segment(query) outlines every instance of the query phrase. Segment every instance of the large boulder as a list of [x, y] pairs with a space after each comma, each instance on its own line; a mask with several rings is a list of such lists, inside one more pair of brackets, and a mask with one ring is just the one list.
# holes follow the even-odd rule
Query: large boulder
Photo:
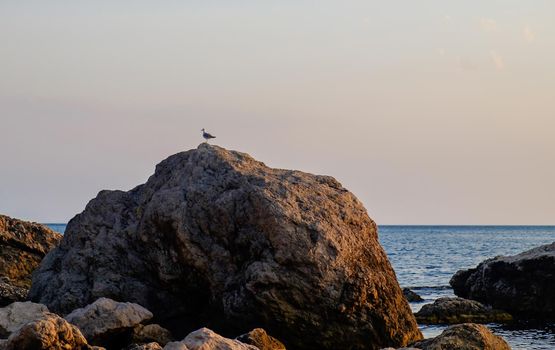
[[0, 279], [0, 307], [7, 305], [15, 301], [23, 301], [31, 284], [31, 273], [35, 270], [46, 253], [58, 244], [62, 236], [43, 225], [19, 220], [4, 215], [0, 215]]
[[508, 350], [512, 350], [504, 339], [493, 334], [486, 326], [472, 323], [461, 324], [450, 326], [439, 335], [437, 337], [416, 342], [413, 346], [423, 350]]
[[514, 256], [502, 256], [486, 260], [473, 269], [459, 271], [451, 278], [450, 283], [454, 290], [455, 294], [461, 297], [476, 300], [494, 307], [505, 310], [517, 318], [555, 320], [555, 314], [555, 257], [555, 243], [538, 247]]
[[119, 302], [106, 298], [100, 298], [93, 303], [83, 308], [76, 309], [65, 317], [66, 320], [79, 328], [90, 344], [103, 346], [111, 348], [120, 348], [127, 343], [132, 336], [135, 327], [143, 322], [152, 318], [153, 314], [143, 307], [137, 304], [125, 302]]
[[243, 343], [237, 340], [225, 338], [211, 330], [207, 328], [202, 328], [191, 333], [181, 342], [174, 342], [168, 343], [164, 349], [167, 350], [179, 350], [183, 349], [194, 350], [261, 350], [255, 346]]
[[45, 315], [49, 314], [49, 311], [47, 307], [43, 305], [30, 302], [15, 302], [5, 307], [0, 308], [0, 338], [6, 338], [25, 324], [29, 322], [44, 318]]
[[504, 311], [493, 309], [482, 304], [476, 301], [460, 298], [443, 297], [436, 300], [430, 304], [423, 305], [421, 309], [415, 314], [418, 324], [442, 324], [473, 323], [506, 323], [512, 321], [512, 316]]
[[61, 244], [46, 257], [34, 275], [30, 297], [47, 305], [52, 310], [63, 313], [88, 304], [102, 296], [138, 303], [153, 311], [155, 320], [180, 337], [195, 329], [207, 326], [226, 336], [241, 334], [260, 326], [284, 342], [298, 348], [357, 348], [374, 349], [390, 345], [401, 346], [422, 337], [385, 253], [378, 241], [376, 224], [371, 220], [360, 201], [331, 177], [271, 168], [245, 154], [202, 143], [197, 149], [176, 154], [163, 161], [146, 183], [128, 191], [103, 191], [87, 205], [85, 210], [70, 221]]
[[9, 337], [5, 346], [7, 350], [63, 350], [67, 349], [78, 350], [92, 350], [93, 348], [87, 344], [86, 340], [81, 333], [78, 328], [70, 324], [62, 318], [54, 314], [47, 314], [40, 319], [27, 323], [20, 328]]

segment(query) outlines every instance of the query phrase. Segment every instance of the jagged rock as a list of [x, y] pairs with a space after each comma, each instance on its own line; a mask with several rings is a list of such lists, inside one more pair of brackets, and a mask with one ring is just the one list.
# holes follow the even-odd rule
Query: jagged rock
[[185, 345], [185, 349], [192, 350], [260, 350], [255, 346], [243, 343], [237, 340], [225, 338], [219, 335], [207, 328], [202, 328], [189, 334], [183, 341], [170, 343], [163, 350], [176, 350], [180, 349], [178, 343]]
[[416, 342], [413, 346], [425, 350], [451, 350], [455, 349], [460, 350], [512, 350], [503, 338], [495, 335], [485, 326], [472, 323], [465, 323], [456, 325], [450, 326], [437, 337]]
[[412, 302], [421, 302], [425, 300], [419, 295], [413, 291], [408, 288], [403, 288], [402, 290], [403, 294], [407, 300], [407, 301]]
[[0, 215], [0, 276], [2, 279], [0, 282], [0, 307], [7, 305], [15, 301], [24, 301], [27, 294], [27, 291], [31, 283], [31, 273], [35, 270], [46, 253], [59, 243], [62, 236], [43, 225], [14, 219], [4, 215]]
[[5, 307], [0, 308], [0, 338], [7, 338], [12, 333], [18, 330], [22, 326], [27, 323], [42, 318], [50, 312], [47, 307], [43, 305], [30, 302], [15, 302]]
[[272, 169], [242, 153], [202, 143], [197, 149], [173, 155], [159, 164], [147, 183], [128, 191], [103, 191], [87, 205], [85, 211], [69, 221], [62, 243], [45, 258], [34, 276], [30, 298], [48, 305], [51, 310], [63, 313], [85, 305], [102, 296], [139, 303], [155, 313], [155, 320], [180, 337], [195, 329], [207, 326], [225, 335], [240, 334], [261, 326], [285, 343], [305, 348], [334, 349], [339, 347], [357, 349], [377, 348], [387, 345], [402, 346], [421, 337], [414, 318], [397, 282], [394, 272], [377, 238], [377, 228], [360, 202], [333, 178], [288, 170]]
[[458, 271], [452, 278], [450, 283], [454, 290], [455, 294], [461, 297], [476, 300], [499, 309], [505, 310], [516, 318], [525, 319], [540, 319], [555, 320], [555, 272], [555, 243], [532, 249], [514, 256], [502, 256], [487, 260], [479, 264], [476, 268]]
[[164, 346], [169, 342], [173, 340], [172, 337], [171, 332], [157, 324], [142, 325], [140, 324], [133, 329], [132, 342], [140, 344], [145, 343], [156, 342], [162, 346]]
[[143, 322], [152, 318], [152, 313], [143, 307], [137, 304], [125, 302], [117, 302], [108, 298], [100, 298], [93, 303], [83, 308], [77, 309], [72, 312], [65, 317], [66, 320], [79, 328], [90, 344], [98, 345], [113, 348], [126, 345], [135, 327]]
[[134, 344], [126, 348], [125, 350], [161, 350], [163, 349], [161, 345], [156, 342], [149, 342], [151, 343], [141, 344]]
[[61, 350], [65, 349], [80, 350], [90, 350], [95, 349], [88, 345], [86, 340], [77, 327], [69, 323], [62, 318], [54, 314], [46, 314], [40, 319], [27, 323], [20, 328], [9, 337], [6, 343], [6, 350]]
[[476, 301], [459, 298], [444, 297], [436, 300], [430, 304], [423, 305], [421, 309], [415, 314], [418, 324], [446, 324], [469, 323], [506, 323], [512, 321], [512, 316], [504, 311], [493, 309], [482, 304]]
[[285, 345], [275, 338], [267, 334], [265, 330], [261, 328], [256, 328], [251, 331], [236, 338], [239, 341], [243, 343], [253, 345], [262, 350], [285, 350]]

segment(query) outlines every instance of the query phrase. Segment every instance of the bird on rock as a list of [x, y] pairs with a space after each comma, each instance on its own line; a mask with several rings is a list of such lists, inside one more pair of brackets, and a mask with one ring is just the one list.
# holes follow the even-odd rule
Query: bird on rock
[[208, 142], [209, 139], [217, 138], [216, 137], [205, 131], [204, 127], [201, 131], [202, 131], [202, 135], [205, 140], [207, 140], [204, 142]]

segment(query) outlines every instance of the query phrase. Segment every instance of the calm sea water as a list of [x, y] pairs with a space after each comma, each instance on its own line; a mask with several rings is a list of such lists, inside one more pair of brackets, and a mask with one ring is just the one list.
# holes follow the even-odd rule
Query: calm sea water
[[[416, 312], [424, 304], [443, 296], [453, 296], [453, 292], [448, 283], [450, 278], [457, 270], [473, 267], [483, 260], [499, 255], [512, 255], [534, 247], [555, 241], [555, 226], [379, 226], [379, 238], [395, 270], [401, 286], [411, 288], [426, 300], [422, 303], [412, 303], [411, 308]], [[526, 350], [555, 350], [555, 325], [527, 329], [510, 327], [494, 324], [487, 325], [496, 333], [504, 337], [510, 344], [513, 349]], [[421, 326], [425, 337], [432, 337], [442, 332], [445, 326]], [[65, 224], [46, 224], [62, 234], [65, 230]]]

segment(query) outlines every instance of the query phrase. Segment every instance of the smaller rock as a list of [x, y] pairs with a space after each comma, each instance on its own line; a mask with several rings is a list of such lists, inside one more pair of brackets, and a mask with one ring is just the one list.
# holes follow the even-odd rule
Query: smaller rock
[[423, 302], [424, 300], [421, 296], [416, 293], [408, 288], [403, 288], [402, 292], [406, 299], [410, 302]]
[[127, 347], [125, 350], [161, 350], [163, 349], [161, 345], [156, 342], [149, 342], [151, 343], [141, 344], [133, 344]]
[[152, 313], [138, 304], [122, 302], [117, 302], [111, 299], [105, 298], [100, 298], [93, 303], [83, 308], [76, 309], [65, 317], [67, 321], [77, 326], [91, 344], [103, 346], [110, 348], [121, 347], [125, 346], [133, 331], [134, 327], [147, 320], [153, 317]]
[[[243, 343], [237, 340], [225, 338], [207, 328], [202, 328], [191, 333], [185, 337], [185, 339], [180, 342], [176, 342], [168, 343], [164, 349], [165, 350], [240, 350], [259, 350], [258, 347]], [[181, 344], [186, 347], [180, 347]]]
[[384, 348], [379, 350], [422, 350], [422, 349], [410, 347], [408, 349], [407, 347], [399, 348], [395, 349], [397, 348], [387, 347], [389, 348]]
[[502, 338], [493, 334], [486, 326], [472, 323], [465, 323], [451, 326], [445, 330], [437, 337], [416, 342], [413, 346], [426, 350], [449, 350], [453, 349], [462, 350], [511, 350], [506, 341]]
[[512, 316], [504, 311], [492, 309], [476, 301], [455, 297], [444, 297], [436, 300], [431, 304], [426, 304], [415, 315], [418, 323], [423, 324], [451, 324], [466, 323], [470, 322], [475, 323], [488, 323], [492, 322], [501, 323], [506, 323], [512, 321]]
[[150, 324], [148, 325], [138, 325], [133, 329], [132, 342], [138, 344], [155, 342], [163, 346], [173, 340], [172, 337], [171, 332], [157, 324]]
[[62, 318], [54, 314], [45, 314], [42, 319], [37, 320], [27, 323], [9, 337], [5, 345], [6, 350], [44, 350], [61, 349], [84, 350], [90, 350], [95, 349], [88, 345], [86, 340], [77, 327], [72, 325]]
[[182, 342], [170, 342], [162, 349], [165, 350], [189, 350], [186, 345]]
[[267, 334], [265, 330], [261, 328], [256, 328], [251, 331], [236, 338], [239, 341], [243, 343], [248, 344], [255, 346], [261, 350], [285, 350], [285, 345], [275, 338]]
[[5, 307], [0, 308], [0, 337], [7, 338], [12, 333], [18, 330], [22, 326], [27, 323], [41, 318], [48, 314], [49, 312], [48, 308], [44, 305], [31, 302], [15, 302]]

